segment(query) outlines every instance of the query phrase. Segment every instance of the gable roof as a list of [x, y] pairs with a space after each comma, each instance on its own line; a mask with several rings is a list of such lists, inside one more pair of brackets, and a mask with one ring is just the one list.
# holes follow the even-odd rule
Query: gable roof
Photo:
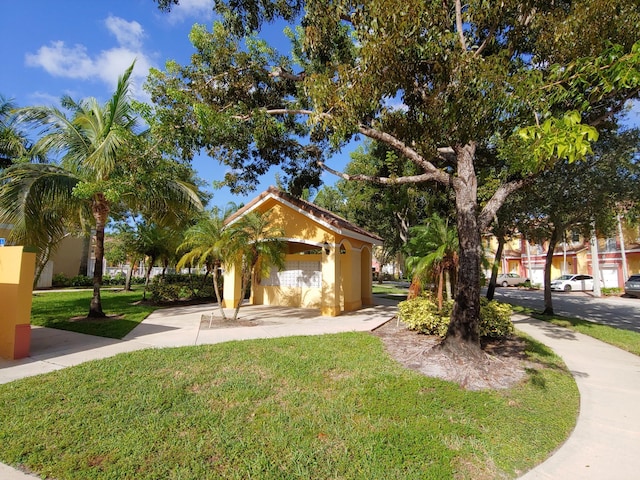
[[273, 199], [285, 205], [302, 214], [332, 231], [341, 235], [365, 241], [377, 245], [382, 244], [383, 239], [377, 235], [369, 232], [326, 209], [320, 207], [312, 203], [292, 196], [271, 185], [269, 188], [233, 214], [228, 217], [225, 221], [225, 225], [232, 224], [243, 216], [257, 208], [269, 199]]

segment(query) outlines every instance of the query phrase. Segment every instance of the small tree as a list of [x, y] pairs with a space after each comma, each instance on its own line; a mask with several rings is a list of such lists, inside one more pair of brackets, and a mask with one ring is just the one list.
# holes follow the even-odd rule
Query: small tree
[[[241, 279], [241, 292], [246, 292], [251, 282], [259, 282], [261, 278], [268, 274], [272, 265], [281, 270], [284, 266], [287, 243], [283, 240], [284, 232], [280, 227], [273, 225], [270, 212], [262, 213], [254, 211], [248, 213], [229, 226], [225, 233], [225, 241], [228, 249], [225, 262], [233, 265], [240, 271]], [[236, 320], [243, 299], [242, 295], [235, 307], [233, 319]]]
[[235, 206], [223, 211], [217, 208], [208, 213], [185, 232], [184, 240], [178, 247], [178, 251], [186, 251], [180, 259], [177, 265], [178, 269], [185, 266], [205, 266], [207, 273], [211, 271], [214, 291], [222, 318], [227, 319], [222, 304], [222, 296], [219, 290], [219, 268], [224, 261], [227, 237], [224, 231], [224, 220]]
[[[449, 221], [434, 213], [425, 225], [413, 227], [410, 231], [410, 237], [407, 247], [410, 256], [407, 259], [407, 268], [417, 280], [423, 278], [435, 279], [438, 307], [441, 311], [443, 304], [443, 293], [445, 274], [454, 285], [457, 276], [458, 260], [458, 239], [455, 229], [450, 226]], [[447, 291], [453, 291], [449, 287]]]

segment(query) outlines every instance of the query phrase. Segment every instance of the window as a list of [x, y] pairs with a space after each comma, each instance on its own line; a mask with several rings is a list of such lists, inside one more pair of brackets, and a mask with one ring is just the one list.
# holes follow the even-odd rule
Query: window
[[262, 279], [261, 284], [265, 286], [298, 287], [319, 288], [322, 286], [322, 279], [321, 266], [320, 262], [294, 261], [287, 261], [284, 270], [278, 271], [275, 267], [271, 269], [270, 277]]
[[605, 251], [609, 252], [617, 250], [617, 245], [616, 238], [607, 238], [605, 241]]

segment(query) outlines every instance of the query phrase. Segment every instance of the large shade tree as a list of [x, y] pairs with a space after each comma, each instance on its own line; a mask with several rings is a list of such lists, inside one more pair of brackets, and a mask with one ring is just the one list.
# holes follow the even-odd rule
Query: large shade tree
[[[163, 159], [154, 156], [144, 159], [147, 142], [142, 133], [136, 135], [135, 126], [136, 118], [128, 96], [130, 75], [133, 69], [132, 64], [119, 79], [115, 92], [103, 106], [93, 97], [78, 102], [68, 97], [62, 97], [61, 104], [69, 113], [54, 107], [31, 107], [20, 109], [18, 115], [20, 119], [38, 129], [38, 138], [32, 148], [33, 152], [60, 157], [58, 163], [20, 163], [7, 168], [0, 179], [0, 223], [14, 224], [13, 240], [40, 248], [43, 241], [62, 238], [69, 224], [90, 224], [95, 230], [95, 264], [93, 276], [93, 291], [88, 317], [104, 317], [100, 293], [102, 283], [105, 227], [114, 207], [139, 209], [142, 203], [152, 206], [162, 216], [172, 210], [169, 205], [181, 205], [186, 210], [202, 208], [194, 185], [179, 179], [157, 176]], [[139, 167], [151, 165], [155, 168], [140, 173]], [[137, 151], [131, 144], [144, 148]]]
[[603, 135], [594, 146], [594, 153], [581, 162], [560, 162], [551, 170], [545, 172], [511, 198], [508, 202], [507, 212], [511, 214], [510, 223], [528, 239], [547, 244], [544, 278], [544, 314], [554, 314], [553, 303], [550, 286], [553, 257], [556, 247], [566, 240], [567, 232], [578, 232], [585, 238], [590, 238], [595, 229], [600, 238], [614, 235], [616, 224], [616, 217], [622, 205], [632, 205], [637, 202], [640, 176], [640, 130], [629, 130], [616, 135]]
[[[451, 321], [445, 343], [459, 351], [478, 352], [481, 243], [480, 234], [488, 228], [504, 200], [530, 177], [562, 158], [576, 160], [589, 152], [589, 142], [597, 137], [595, 127], [611, 122], [629, 98], [637, 97], [640, 86], [640, 43], [637, 38], [640, 14], [634, 3], [623, 0], [567, 0], [552, 2], [509, 0], [498, 2], [448, 0], [435, 2], [421, 0], [299, 1], [216, 0], [213, 4], [225, 20], [210, 31], [196, 24], [190, 36], [196, 50], [189, 65], [168, 64], [165, 72], [154, 71], [149, 84], [154, 101], [158, 103], [165, 128], [176, 134], [175, 142], [187, 157], [202, 147], [229, 166], [226, 182], [237, 191], [251, 187], [259, 175], [276, 163], [296, 182], [311, 183], [322, 167], [348, 180], [365, 180], [386, 185], [435, 181], [453, 190], [460, 248], [460, 271]], [[416, 174], [390, 177], [343, 173], [329, 167], [325, 158], [356, 136], [364, 136], [385, 144], [418, 170]], [[266, 23], [280, 17], [300, 24], [287, 32], [292, 42], [289, 54], [281, 55], [254, 34]], [[480, 203], [477, 190], [486, 170], [492, 170], [493, 191]], [[179, 0], [157, 0], [161, 8], [169, 8]]]

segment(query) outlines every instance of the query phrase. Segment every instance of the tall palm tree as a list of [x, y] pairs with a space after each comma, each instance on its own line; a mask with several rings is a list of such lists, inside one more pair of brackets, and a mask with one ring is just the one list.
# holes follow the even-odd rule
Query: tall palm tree
[[88, 317], [104, 317], [100, 293], [102, 283], [105, 227], [113, 207], [123, 202], [139, 207], [141, 195], [149, 197], [160, 206], [166, 205], [166, 195], [199, 209], [200, 203], [193, 187], [181, 182], [164, 182], [149, 189], [143, 188], [144, 175], [134, 170], [128, 143], [135, 140], [135, 116], [128, 98], [129, 81], [134, 65], [132, 64], [119, 79], [115, 93], [102, 107], [94, 97], [77, 102], [68, 97], [63, 97], [60, 104], [72, 113], [70, 119], [59, 109], [52, 107], [31, 107], [18, 110], [19, 119], [40, 128], [40, 137], [33, 147], [33, 151], [60, 155], [60, 160], [58, 165], [36, 164], [16, 164], [5, 170], [0, 181], [0, 213], [7, 222], [24, 224], [27, 230], [39, 229], [43, 232], [39, 237], [57, 238], [64, 228], [40, 217], [44, 204], [60, 218], [69, 222], [91, 222], [95, 231], [95, 264], [93, 276], [93, 292]]
[[184, 242], [177, 248], [181, 251], [186, 251], [177, 264], [178, 269], [185, 266], [204, 266], [212, 275], [213, 286], [216, 298], [222, 318], [227, 319], [222, 304], [222, 298], [219, 288], [219, 269], [224, 260], [227, 243], [227, 236], [224, 231], [224, 220], [232, 211], [236, 210], [235, 206], [231, 206], [223, 211], [216, 207], [185, 232]]
[[442, 310], [444, 278], [446, 274], [454, 284], [458, 265], [458, 237], [455, 229], [450, 226], [447, 220], [434, 213], [425, 225], [416, 226], [411, 229], [410, 239], [407, 246], [410, 255], [407, 259], [407, 269], [413, 273], [414, 278], [433, 278], [437, 283], [437, 291], [438, 307]]
[[[224, 240], [227, 250], [225, 263], [233, 264], [241, 273], [241, 292], [246, 292], [251, 281], [257, 281], [268, 274], [272, 265], [279, 269], [284, 268], [287, 243], [283, 240], [284, 231], [273, 223], [270, 212], [261, 213], [254, 211], [248, 213], [227, 228]], [[236, 320], [242, 301], [242, 295], [235, 308], [233, 320]]]

